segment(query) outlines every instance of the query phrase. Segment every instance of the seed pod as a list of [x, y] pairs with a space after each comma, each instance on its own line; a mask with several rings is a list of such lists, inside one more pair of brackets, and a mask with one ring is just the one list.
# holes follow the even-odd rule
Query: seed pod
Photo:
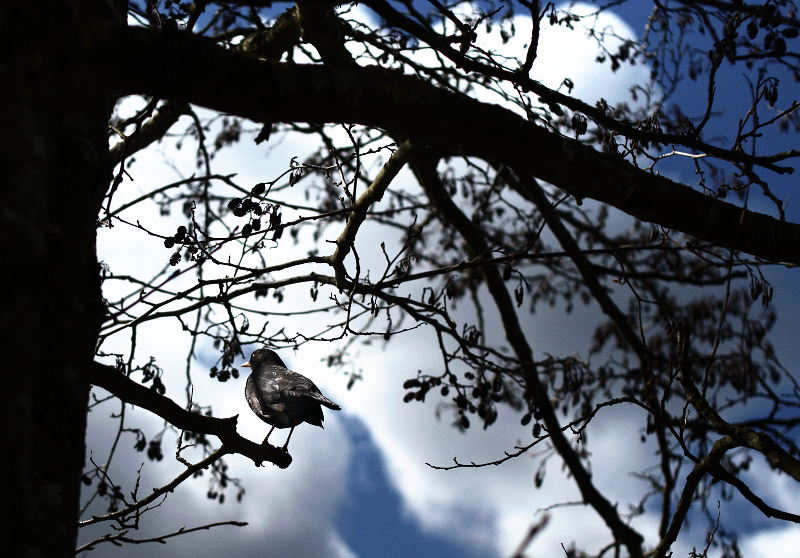
[[576, 137], [585, 134], [589, 125], [585, 116], [581, 114], [574, 114], [572, 117], [572, 125], [576, 133]]

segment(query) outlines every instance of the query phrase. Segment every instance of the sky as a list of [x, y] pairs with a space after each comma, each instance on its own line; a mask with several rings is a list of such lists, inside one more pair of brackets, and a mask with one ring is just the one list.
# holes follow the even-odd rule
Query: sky
[[[347, 390], [347, 378], [324, 365], [330, 346], [304, 345], [299, 352], [279, 351], [287, 366], [310, 377], [343, 411], [325, 410], [325, 430], [305, 424], [296, 428], [291, 440], [292, 465], [284, 471], [270, 465], [258, 468], [240, 455], [226, 458], [232, 476], [240, 478], [247, 492], [238, 504], [231, 490], [224, 505], [208, 499], [206, 477], [185, 482], [160, 507], [148, 512], [129, 536], [141, 539], [218, 521], [247, 521], [247, 527], [223, 526], [143, 546], [102, 544], [85, 556], [122, 558], [146, 552], [149, 556], [204, 556], [341, 557], [402, 556], [435, 557], [511, 556], [530, 526], [543, 518], [544, 508], [556, 502], [578, 502], [579, 496], [556, 456], [545, 463], [545, 485], [536, 489], [534, 480], [542, 455], [526, 455], [496, 467], [440, 471], [425, 464], [449, 465], [456, 456], [461, 462], [494, 460], [531, 436], [529, 428], [520, 427], [520, 415], [506, 408], [491, 429], [473, 428], [463, 434], [453, 429], [447, 416], [437, 420], [434, 404], [402, 403], [401, 381], [440, 364], [434, 336], [422, 328], [384, 344], [354, 345], [348, 355], [363, 373], [363, 379]], [[567, 76], [575, 82], [574, 94], [587, 101], [626, 99], [629, 84], [642, 81], [645, 67], [625, 67], [614, 75], [594, 63], [596, 45], [578, 34], [545, 28], [531, 75], [554, 88]], [[594, 464], [615, 463], [592, 471], [597, 485], [615, 503], [636, 502], [647, 486], [631, 474], [651, 462], [652, 446], [630, 447], [629, 440], [638, 438], [639, 410], [614, 408], [597, 416], [589, 433]], [[215, 417], [239, 416], [239, 434], [259, 442], [269, 428], [251, 413], [243, 396], [245, 376], [222, 383], [208, 377], [208, 369], [218, 357], [213, 347], [201, 343], [192, 371], [195, 400], [213, 404]], [[551, 509], [548, 526], [528, 549], [528, 556], [559, 556], [572, 542], [592, 552], [609, 539], [605, 528], [593, 512], [577, 504]], [[576, 317], [557, 308], [522, 316], [526, 330], [534, 332], [536, 355], [586, 353], [598, 312], [591, 308]], [[291, 158], [313, 148], [305, 139], [288, 136], [265, 152], [248, 142], [220, 154], [213, 164], [218, 173], [236, 172], [239, 184], [248, 185], [277, 177]], [[157, 357], [170, 396], [184, 404], [185, 356], [190, 340], [177, 323], [158, 320], [137, 330], [137, 358]], [[119, 225], [98, 231], [99, 256], [119, 275], [162, 267], [169, 253], [141, 231]], [[748, 557], [795, 558], [800, 547], [800, 529], [767, 521], [744, 502], [734, 500], [723, 512], [741, 518], [742, 545]], [[136, 155], [137, 163], [113, 200], [116, 207], [151, 189], [181, 178], [165, 160], [169, 158], [191, 170], [194, 151], [166, 144]], [[169, 433], [164, 436], [165, 460], [153, 463], [133, 449], [134, 436], [123, 436], [109, 474], [129, 491], [139, 469], [141, 493], [168, 482], [183, 469], [173, 457], [175, 437]], [[117, 403], [107, 402], [91, 411], [88, 444], [93, 460], [103, 462], [115, 435]], [[783, 477], [776, 478], [758, 461], [748, 476], [764, 499], [797, 513], [797, 487]], [[686, 556], [693, 546], [702, 547], [704, 526], [700, 520], [686, 528], [675, 547], [675, 556]], [[137, 218], [164, 232], [183, 222], [178, 215], [163, 219], [152, 205], [139, 208]], [[150, 434], [163, 429], [163, 422], [146, 412], [127, 407], [125, 420]], [[649, 512], [633, 521], [651, 544], [656, 542], [657, 516]], [[790, 316], [797, 316], [796, 287], [788, 277], [785, 290], [775, 288]], [[108, 340], [103, 350], [127, 352], [131, 341], [127, 331]], [[615, 16], [606, 16], [618, 34], [636, 37], [640, 33]], [[299, 332], [310, 326], [301, 319], [287, 319], [279, 325]], [[81, 544], [107, 531], [91, 526], [81, 532]], [[276, 261], [297, 248], [287, 242], [270, 254]], [[131, 289], [128, 285], [106, 285], [108, 299]], [[622, 13], [629, 25], [641, 25], [642, 13]], [[275, 431], [269, 441], [282, 444], [288, 431]], [[515, 23], [521, 38], [530, 22], [520, 17]], [[504, 49], [523, 49], [522, 39], [513, 39]]]

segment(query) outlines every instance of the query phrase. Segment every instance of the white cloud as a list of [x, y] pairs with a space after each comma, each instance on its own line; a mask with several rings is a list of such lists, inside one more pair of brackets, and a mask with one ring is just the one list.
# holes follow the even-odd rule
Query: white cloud
[[741, 545], [743, 554], [749, 558], [796, 558], [800, 552], [800, 526], [796, 525], [789, 525], [783, 528], [760, 532], [751, 536], [745, 537]]

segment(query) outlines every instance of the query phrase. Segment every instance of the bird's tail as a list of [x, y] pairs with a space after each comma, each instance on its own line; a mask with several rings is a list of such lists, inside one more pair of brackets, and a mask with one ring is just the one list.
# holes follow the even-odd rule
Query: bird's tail
[[341, 410], [341, 407], [329, 399], [324, 396], [320, 394], [314, 394], [313, 398], [326, 407], [333, 410]]

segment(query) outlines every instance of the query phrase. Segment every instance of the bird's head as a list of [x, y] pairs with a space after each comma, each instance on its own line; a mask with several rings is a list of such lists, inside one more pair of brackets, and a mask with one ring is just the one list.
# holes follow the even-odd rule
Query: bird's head
[[269, 349], [258, 349], [251, 354], [249, 361], [240, 366], [244, 367], [257, 369], [260, 364], [265, 363], [269, 365], [275, 365], [285, 367], [285, 365], [278, 355], [273, 351]]

